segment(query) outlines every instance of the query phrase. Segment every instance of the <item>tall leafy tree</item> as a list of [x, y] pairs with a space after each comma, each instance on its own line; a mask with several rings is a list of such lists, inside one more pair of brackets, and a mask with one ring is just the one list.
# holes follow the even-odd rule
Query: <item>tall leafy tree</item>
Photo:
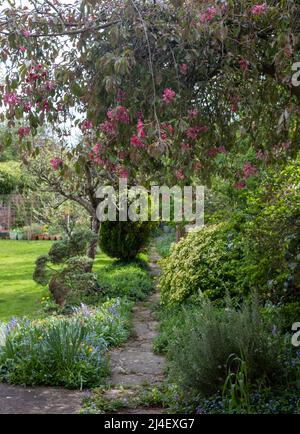
[[[52, 168], [62, 180], [72, 182], [73, 173], [81, 173], [86, 183], [88, 170], [108, 182], [119, 176], [148, 185], [152, 182], [187, 184], [197, 179], [207, 183], [215, 172], [232, 180], [233, 188], [244, 189], [251, 178], [257, 175], [261, 166], [278, 163], [295, 154], [299, 146], [299, 115], [300, 87], [292, 80], [295, 65], [300, 58], [299, 33], [299, 3], [295, 0], [256, 2], [248, 0], [183, 1], [85, 0], [68, 4], [55, 0], [50, 1], [30, 0], [30, 7], [18, 7], [12, 0], [9, 7], [2, 7], [0, 17], [1, 50], [2, 61], [6, 63], [7, 73], [2, 88], [3, 115], [12, 127], [19, 119], [24, 123], [18, 130], [21, 147], [34, 154], [38, 151], [32, 139], [41, 125], [50, 123], [56, 131], [64, 156], [53, 155]], [[69, 146], [64, 139], [76, 125], [81, 131], [81, 138], [76, 145]]]

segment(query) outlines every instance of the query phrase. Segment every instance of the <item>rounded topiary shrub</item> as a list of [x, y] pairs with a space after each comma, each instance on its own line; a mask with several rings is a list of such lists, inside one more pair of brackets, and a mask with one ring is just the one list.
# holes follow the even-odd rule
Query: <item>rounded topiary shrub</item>
[[93, 261], [87, 257], [72, 257], [66, 263], [65, 268], [54, 273], [51, 278], [49, 284], [49, 289], [56, 303], [62, 306], [66, 304], [75, 304], [80, 300], [82, 296], [92, 294], [100, 290], [100, 286], [97, 279], [97, 274], [90, 272]]
[[196, 295], [200, 292], [205, 293], [212, 301], [224, 297], [227, 291], [236, 294], [239, 289], [239, 271], [241, 254], [239, 246], [238, 236], [234, 230], [227, 224], [221, 224], [208, 226], [196, 232], [191, 232], [184, 238], [179, 241], [173, 248], [170, 256], [161, 261], [162, 271], [160, 279], [161, 295], [162, 302], [167, 305], [180, 303], [191, 296]]
[[50, 249], [49, 254], [50, 259], [53, 263], [57, 264], [65, 262], [69, 258], [85, 254], [89, 245], [93, 239], [97, 238], [97, 235], [89, 229], [76, 229], [71, 235], [53, 243]]
[[135, 222], [129, 221], [125, 222], [115, 221], [116, 222], [106, 221], [101, 224], [100, 235], [100, 246], [103, 252], [107, 254], [108, 256], [122, 260], [127, 261], [134, 259], [142, 248], [145, 246], [149, 238], [152, 226], [150, 222]]

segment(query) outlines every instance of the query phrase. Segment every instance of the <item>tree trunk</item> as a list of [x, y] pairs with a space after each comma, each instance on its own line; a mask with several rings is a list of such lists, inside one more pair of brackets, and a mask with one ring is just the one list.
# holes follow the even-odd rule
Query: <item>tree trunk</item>
[[181, 225], [177, 224], [179, 225], [176, 225], [176, 244], [185, 234], [185, 227]]
[[87, 255], [90, 258], [94, 260], [97, 252], [98, 239], [99, 235], [100, 228], [101, 224], [97, 217], [93, 217], [92, 220], [92, 230], [95, 234], [96, 236], [94, 240], [92, 241], [91, 242], [88, 248]]

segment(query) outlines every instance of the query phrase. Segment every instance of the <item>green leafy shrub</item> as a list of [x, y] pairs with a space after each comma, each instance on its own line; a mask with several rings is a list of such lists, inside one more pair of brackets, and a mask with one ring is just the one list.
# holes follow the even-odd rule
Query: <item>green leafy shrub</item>
[[141, 222], [139, 221], [135, 222], [131, 221], [123, 222], [118, 221], [114, 222], [110, 221], [106, 221], [101, 224], [100, 235], [100, 246], [102, 251], [111, 257], [127, 261], [134, 259], [141, 250], [141, 249], [145, 247], [149, 239], [153, 223], [151, 222]]
[[69, 256], [69, 251], [67, 238], [62, 240], [60, 240], [53, 243], [49, 251], [49, 259], [52, 263], [59, 264], [66, 260]]
[[35, 267], [33, 275], [33, 280], [39, 284], [42, 285], [46, 285], [49, 281], [50, 277], [49, 270], [47, 270], [47, 265], [49, 261], [50, 260], [49, 255], [43, 255], [39, 257], [38, 257], [35, 264]]
[[62, 306], [71, 303], [79, 303], [81, 298], [86, 295], [95, 293], [100, 290], [100, 287], [95, 273], [90, 272], [93, 262], [93, 260], [85, 256], [73, 257], [65, 261], [63, 267], [59, 269], [52, 268], [48, 265], [51, 259], [50, 255], [41, 255], [36, 261], [36, 266], [33, 275], [33, 279], [38, 283], [42, 285], [49, 283], [49, 289], [53, 296], [56, 303]]
[[[36, 264], [33, 276], [33, 280], [40, 284], [45, 285], [49, 282], [49, 289], [53, 296], [56, 303], [62, 306], [69, 302], [75, 302], [80, 300], [80, 296], [89, 294], [99, 290], [100, 288], [97, 280], [97, 276], [92, 272], [93, 260], [83, 255], [85, 254], [88, 244], [95, 238], [95, 234], [89, 230], [83, 229], [74, 231], [68, 238], [53, 243], [48, 254], [40, 257], [36, 260]], [[56, 267], [62, 264], [61, 268]], [[71, 256], [72, 254], [81, 256]]]
[[153, 348], [154, 352], [162, 354], [168, 353], [167, 352], [170, 344], [175, 335], [177, 330], [179, 330], [188, 312], [192, 313], [198, 307], [191, 303], [183, 307], [180, 305], [176, 305], [171, 309], [167, 309], [161, 308], [156, 314], [159, 321], [159, 334], [155, 338], [153, 344]]
[[96, 273], [83, 273], [85, 274], [77, 273], [78, 274], [72, 273], [68, 278], [66, 282], [69, 287], [69, 290], [66, 296], [66, 305], [71, 305], [71, 306], [80, 304], [83, 300], [88, 299], [92, 297], [97, 295], [97, 299], [99, 300], [99, 295], [102, 290], [101, 286], [99, 284]]
[[265, 323], [255, 302], [245, 303], [240, 310], [233, 309], [230, 305], [225, 309], [219, 309], [208, 301], [203, 300], [203, 305], [192, 312], [188, 310], [181, 318], [181, 327], [175, 330], [168, 349], [168, 355], [170, 363], [170, 378], [177, 383], [187, 396], [195, 396], [200, 395], [208, 397], [215, 393], [221, 392], [228, 374], [228, 359], [234, 355], [238, 357], [242, 354], [246, 364], [250, 383], [263, 380], [270, 384], [278, 384], [286, 374], [282, 358], [282, 344], [280, 336], [272, 333], [272, 327]]
[[6, 162], [0, 162], [0, 195], [7, 195], [12, 193], [18, 190], [21, 190], [25, 182], [25, 174], [22, 172], [20, 163], [13, 161]]
[[300, 318], [300, 302], [298, 301], [299, 302], [295, 302], [284, 304], [278, 308], [279, 319], [280, 319], [281, 330], [285, 332], [290, 332], [291, 330], [292, 324], [296, 322], [299, 322]]
[[96, 236], [91, 230], [85, 229], [77, 229], [71, 233], [69, 237], [65, 237], [65, 238], [59, 241], [54, 242], [51, 247], [49, 252], [49, 256], [52, 263], [57, 264], [61, 263], [65, 261], [69, 258], [77, 256], [83, 256], [86, 254], [87, 248], [89, 244]]
[[0, 349], [0, 380], [15, 384], [65, 386], [69, 388], [91, 387], [99, 385], [107, 371], [106, 349], [113, 345], [119, 345], [127, 339], [130, 331], [129, 324], [130, 312], [132, 305], [125, 300], [113, 299], [105, 303], [99, 308], [91, 309], [84, 305], [79, 308], [69, 317], [58, 316], [36, 321], [18, 321], [14, 319], [6, 325], [4, 342]]
[[263, 315], [264, 315], [272, 321], [278, 323], [281, 333], [291, 333], [292, 323], [299, 322], [300, 318], [300, 301], [292, 302], [279, 305], [273, 305], [267, 304], [262, 310]]
[[115, 262], [115, 263], [101, 270], [98, 274], [98, 281], [104, 295], [110, 297], [125, 296], [132, 300], [142, 300], [149, 294], [152, 289], [153, 285], [147, 269], [141, 266], [140, 262], [136, 262], [124, 264], [120, 262]]
[[300, 289], [300, 165], [299, 158], [291, 162], [279, 173], [269, 173], [255, 193], [245, 191], [243, 208], [233, 212], [226, 222], [208, 225], [198, 232], [189, 234], [176, 244], [169, 257], [162, 261], [162, 273], [160, 282], [162, 290], [162, 299], [165, 304], [177, 303], [200, 291], [213, 300], [222, 299], [227, 289], [233, 295], [248, 293], [252, 290], [258, 291], [264, 299], [276, 304], [281, 304], [297, 300]]
[[162, 271], [160, 279], [161, 295], [162, 302], [167, 305], [181, 302], [191, 296], [201, 292], [205, 294], [213, 300], [224, 297], [227, 290], [236, 295], [239, 291], [239, 271], [241, 255], [238, 238], [234, 230], [230, 224], [221, 224], [208, 226], [199, 231], [190, 233], [175, 245], [170, 256], [161, 261]]
[[292, 301], [297, 299], [300, 291], [300, 212], [299, 208], [300, 198], [300, 157], [294, 161], [290, 163], [279, 173], [270, 173], [255, 195], [248, 195], [248, 220], [243, 227], [245, 261], [244, 266], [244, 281], [247, 286], [257, 289], [265, 298], [270, 300], [274, 303]]
[[92, 267], [93, 260], [85, 256], [80, 257], [69, 258], [65, 263], [65, 266], [60, 270], [54, 272], [49, 282], [49, 289], [58, 305], [64, 306], [65, 304], [78, 303], [83, 296], [91, 294], [100, 290], [100, 288], [96, 274], [89, 271]]
[[66, 261], [66, 265], [69, 270], [72, 271], [77, 274], [78, 273], [88, 273], [91, 268], [93, 264], [93, 260], [90, 258], [86, 256], [76, 256], [70, 258]]

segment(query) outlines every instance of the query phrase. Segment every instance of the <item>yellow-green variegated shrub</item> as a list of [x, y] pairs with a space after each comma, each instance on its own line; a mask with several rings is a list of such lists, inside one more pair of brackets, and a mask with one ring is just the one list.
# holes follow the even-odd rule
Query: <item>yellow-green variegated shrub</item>
[[182, 302], [191, 296], [196, 295], [199, 291], [205, 293], [210, 299], [214, 300], [224, 297], [227, 291], [236, 294], [238, 286], [239, 274], [238, 270], [239, 266], [240, 252], [238, 236], [232, 226], [225, 223], [207, 226], [197, 232], [191, 232], [174, 246], [171, 255], [161, 261], [162, 273], [160, 278], [161, 298], [163, 304], [170, 305]]

